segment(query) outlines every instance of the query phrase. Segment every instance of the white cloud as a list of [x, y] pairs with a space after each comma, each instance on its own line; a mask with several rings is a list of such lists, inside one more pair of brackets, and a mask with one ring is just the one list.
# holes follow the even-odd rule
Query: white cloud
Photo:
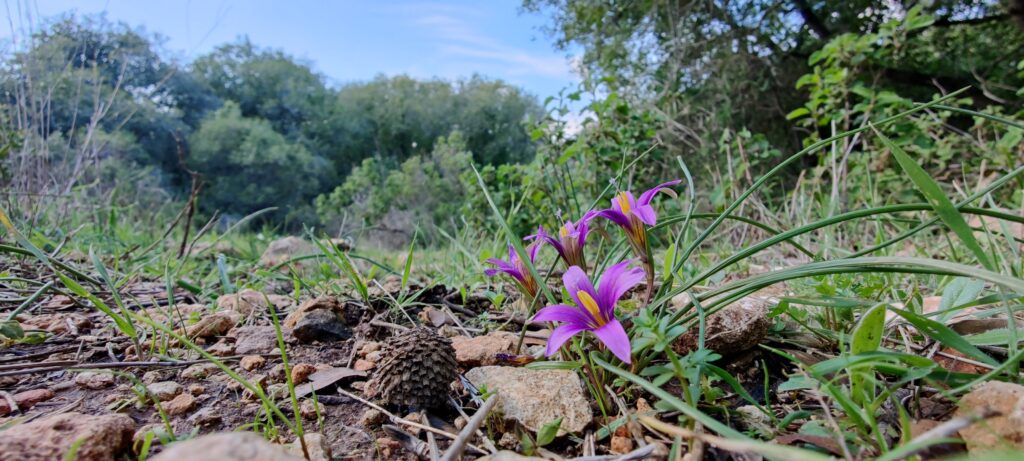
[[573, 79], [573, 66], [569, 59], [545, 54], [540, 54], [524, 49], [508, 45], [482, 33], [473, 25], [446, 8], [438, 8], [415, 19], [414, 23], [444, 43], [437, 50], [444, 55], [471, 58], [503, 67], [508, 74], [523, 76], [534, 75], [562, 79]]

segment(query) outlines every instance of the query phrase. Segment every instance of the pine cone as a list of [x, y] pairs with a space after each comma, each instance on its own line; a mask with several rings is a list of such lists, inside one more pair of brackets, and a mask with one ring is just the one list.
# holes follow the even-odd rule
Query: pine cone
[[438, 335], [430, 328], [420, 327], [406, 331], [389, 339], [382, 348], [382, 357], [367, 388], [369, 396], [378, 398], [389, 404], [406, 406], [421, 409], [442, 407], [446, 405], [451, 383], [457, 378], [457, 364], [454, 350], [449, 339]]

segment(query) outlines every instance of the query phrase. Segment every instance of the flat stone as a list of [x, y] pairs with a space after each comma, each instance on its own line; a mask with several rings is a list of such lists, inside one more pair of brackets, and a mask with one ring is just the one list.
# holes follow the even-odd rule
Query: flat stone
[[306, 446], [306, 453], [303, 452], [302, 446], [298, 438], [292, 443], [289, 452], [296, 456], [303, 457], [308, 454], [308, 461], [331, 461], [332, 456], [329, 442], [324, 436], [318, 433], [307, 433], [302, 438]]
[[77, 413], [64, 413], [17, 425], [0, 432], [0, 455], [17, 456], [18, 461], [48, 461], [64, 459], [69, 449], [80, 439], [75, 461], [113, 461], [130, 449], [135, 427], [134, 421], [128, 415], [114, 414], [94, 416]]
[[113, 375], [108, 373], [92, 372], [83, 372], [75, 375], [75, 383], [82, 387], [95, 390], [107, 388], [113, 385], [115, 380]]
[[464, 376], [477, 387], [486, 386], [489, 391], [497, 392], [498, 398], [497, 409], [507, 418], [517, 420], [532, 431], [536, 431], [545, 424], [559, 418], [563, 418], [559, 431], [559, 436], [569, 432], [579, 433], [592, 421], [593, 416], [586, 393], [576, 372], [568, 370], [539, 370], [511, 367], [485, 366], [470, 370]]
[[319, 253], [319, 250], [311, 243], [301, 238], [293, 236], [288, 236], [271, 242], [260, 258], [259, 264], [264, 267], [272, 267], [284, 263], [290, 259], [300, 256], [305, 256]]
[[[706, 320], [705, 331], [705, 347], [724, 356], [729, 354], [746, 350], [758, 345], [766, 336], [771, 323], [767, 316], [770, 298], [753, 296], [749, 296], [739, 300], [710, 316]], [[674, 342], [672, 346], [674, 351], [680, 354], [686, 354], [697, 349], [699, 328], [692, 328]]]
[[460, 336], [452, 338], [452, 345], [455, 350], [457, 363], [464, 367], [473, 367], [498, 364], [498, 354], [511, 354], [515, 347], [517, 339], [516, 335], [508, 332], [492, 332], [486, 335], [474, 337]]
[[[236, 327], [229, 332], [229, 336], [236, 338], [235, 350], [236, 354], [244, 355], [248, 355], [269, 353], [278, 347], [276, 332], [274, 326], [243, 326]], [[282, 331], [287, 341], [290, 337], [286, 331]]]
[[959, 431], [961, 438], [965, 441], [969, 454], [973, 456], [986, 453], [1001, 451], [1010, 448], [1017, 450], [1024, 450], [1024, 386], [1016, 384], [997, 381], [990, 381], [977, 386], [960, 400], [956, 416], [961, 417], [971, 417], [985, 412], [996, 411], [999, 415], [974, 424]]
[[235, 345], [231, 342], [223, 339], [206, 349], [207, 352], [215, 356], [224, 357], [235, 355]]
[[180, 377], [183, 379], [191, 379], [202, 380], [221, 370], [218, 366], [211, 363], [201, 363], [189, 366], [180, 373]]
[[250, 432], [226, 432], [206, 435], [172, 444], [165, 450], [151, 459], [155, 461], [303, 461], [303, 458], [292, 455], [282, 446], [271, 444], [257, 434]]
[[266, 365], [266, 360], [264, 357], [257, 355], [248, 355], [250, 356], [245, 356], [240, 359], [240, 364], [241, 368], [247, 371], [253, 371], [261, 368]]
[[222, 422], [222, 416], [218, 411], [211, 407], [207, 407], [197, 411], [190, 416], [189, 416], [188, 420], [197, 426], [202, 427], [210, 427], [218, 425]]
[[291, 330], [291, 334], [301, 343], [310, 343], [315, 341], [326, 342], [344, 340], [352, 337], [352, 331], [336, 313], [328, 310], [319, 309], [305, 313], [301, 318], [297, 320]]
[[238, 323], [241, 319], [241, 315], [236, 312], [227, 310], [204, 315], [197, 323], [186, 328], [186, 333], [189, 338], [209, 338], [223, 335]]
[[174, 416], [187, 413], [194, 409], [196, 405], [196, 398], [191, 394], [185, 393], [181, 393], [169, 401], [163, 402], [161, 405], [163, 409], [168, 415]]
[[[54, 394], [50, 389], [38, 389], [30, 390], [18, 393], [12, 396], [19, 410], [23, 412], [36, 404], [53, 398]], [[11, 413], [11, 409], [6, 399], [0, 399], [0, 416], [5, 416]]]
[[169, 401], [183, 392], [183, 388], [179, 383], [171, 381], [164, 381], [147, 385], [147, 389], [160, 401]]
[[266, 312], [271, 304], [278, 309], [283, 309], [293, 304], [291, 298], [284, 296], [272, 294], [267, 294], [251, 289], [244, 289], [236, 293], [220, 296], [217, 301], [217, 305], [221, 309], [233, 311], [245, 316], [251, 315], [255, 312]]

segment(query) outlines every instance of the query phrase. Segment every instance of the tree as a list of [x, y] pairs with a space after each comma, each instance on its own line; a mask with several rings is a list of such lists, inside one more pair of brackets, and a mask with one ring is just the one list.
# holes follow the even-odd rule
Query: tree
[[327, 165], [324, 160], [313, 155], [299, 143], [289, 141], [282, 135], [274, 131], [271, 123], [263, 119], [242, 117], [240, 107], [235, 102], [226, 102], [224, 106], [207, 117], [190, 139], [191, 151], [189, 157], [189, 165], [202, 175], [208, 183], [202, 199], [203, 208], [208, 211], [219, 210], [239, 217], [272, 206], [280, 207], [272, 216], [282, 219], [308, 202], [321, 186], [321, 175]]
[[[878, 30], [887, 21], [904, 17], [915, 2], [810, 0], [646, 0], [627, 2], [608, 0], [524, 0], [527, 11], [554, 13], [549, 29], [560, 47], [578, 46], [585, 51], [580, 59], [592, 91], [616, 92], [633, 102], [639, 102], [663, 116], [664, 122], [660, 135], [677, 152], [705, 156], [715, 153], [715, 139], [725, 128], [736, 132], [745, 128], [764, 134], [775, 145], [791, 150], [800, 147], [800, 134], [790, 128], [785, 115], [802, 104], [805, 95], [793, 90], [798, 79], [811, 69], [807, 59], [829, 41], [845, 33], [860, 34]], [[933, 24], [916, 32], [903, 47], [889, 47], [889, 53], [868, 63], [871, 71], [864, 76], [875, 86], [897, 88], [906, 96], [926, 98], [935, 92], [973, 85], [978, 88], [973, 94], [978, 105], [1007, 102], [1019, 108], [1022, 98], [1013, 94], [1020, 83], [1012, 68], [1024, 57], [1024, 31], [1012, 24], [1001, 2], [981, 0], [939, 0], [928, 3], [925, 12], [937, 18]]]

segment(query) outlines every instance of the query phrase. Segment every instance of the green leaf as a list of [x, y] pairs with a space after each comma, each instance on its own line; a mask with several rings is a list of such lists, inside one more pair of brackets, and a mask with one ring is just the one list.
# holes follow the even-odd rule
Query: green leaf
[[946, 196], [937, 182], [933, 180], [929, 174], [898, 146], [873, 126], [876, 134], [886, 147], [890, 150], [900, 166], [931, 205], [940, 218], [960, 239], [976, 257], [986, 269], [996, 270], [986, 253], [975, 238], [973, 232], [954, 204]]
[[974, 359], [989, 365], [997, 366], [998, 362], [993, 359], [950, 328], [936, 321], [921, 316], [917, 314], [903, 309], [891, 308], [893, 312], [901, 316], [909, 322], [922, 333], [938, 341], [945, 346], [950, 347]]
[[960, 277], [953, 279], [943, 290], [938, 312], [941, 312], [940, 319], [946, 319], [952, 314], [951, 310], [959, 306], [967, 304], [975, 300], [984, 288], [985, 285], [983, 281]]
[[583, 367], [579, 361], [540, 361], [538, 362], [533, 362], [526, 365], [525, 368], [540, 370], [577, 370]]
[[807, 116], [811, 113], [807, 108], [801, 107], [792, 111], [786, 115], [786, 120], [792, 120]]
[[404, 267], [401, 281], [401, 285], [403, 292], [407, 289], [412, 267], [415, 245], [418, 234], [418, 229], [414, 234], [414, 235], [410, 243]]
[[521, 237], [515, 233], [491, 197], [484, 181], [478, 170], [473, 166], [473, 170], [477, 179], [480, 189], [493, 213], [505, 232], [506, 236], [523, 264], [531, 275], [537, 282], [541, 292], [547, 301], [551, 304], [555, 304], [558, 302], [548, 287], [545, 279], [540, 276], [523, 245]]
[[557, 435], [559, 429], [563, 419], [564, 418], [560, 417], [545, 424], [537, 431], [536, 444], [539, 448], [547, 445], [553, 441]]
[[61, 272], [56, 272], [62, 282], [69, 290], [78, 295], [89, 300], [95, 307], [113, 320], [119, 331], [126, 333], [134, 330], [128, 323], [128, 322], [115, 312], [101, 300], [72, 279]]
[[[866, 312], [861, 318], [853, 331], [851, 341], [851, 354], [856, 355], [875, 351], [880, 347], [884, 331], [886, 304], [878, 304]], [[862, 405], [874, 400], [875, 394], [873, 371], [859, 370], [850, 370], [851, 390], [853, 399]]]
[[0, 323], [0, 336], [10, 339], [20, 339], [24, 337], [24, 331], [19, 322], [12, 320], [7, 320]]
[[878, 304], [865, 313], [861, 318], [853, 331], [851, 343], [851, 351], [853, 355], [876, 351], [880, 345], [884, 331], [886, 304]]

